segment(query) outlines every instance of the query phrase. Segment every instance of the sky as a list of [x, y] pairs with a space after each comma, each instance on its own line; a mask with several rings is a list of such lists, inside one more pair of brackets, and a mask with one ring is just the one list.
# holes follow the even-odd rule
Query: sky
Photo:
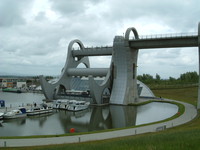
[[[66, 61], [68, 45], [70, 41], [77, 39], [81, 40], [85, 47], [108, 46], [112, 46], [115, 35], [123, 35], [128, 27], [135, 27], [140, 35], [183, 33], [191, 33], [198, 32], [198, 24], [200, 21], [200, 5], [199, 0], [122, 0], [35, 0], [0, 0], [0, 75], [59, 75]], [[173, 77], [177, 78], [183, 73], [191, 71], [198, 71], [198, 47], [191, 48], [173, 48], [140, 50], [138, 58], [138, 74], [149, 74], [153, 76], [158, 74], [163, 78]], [[110, 57], [97, 56], [99, 57], [90, 57], [90, 63], [92, 68], [108, 68], [110, 65]]]

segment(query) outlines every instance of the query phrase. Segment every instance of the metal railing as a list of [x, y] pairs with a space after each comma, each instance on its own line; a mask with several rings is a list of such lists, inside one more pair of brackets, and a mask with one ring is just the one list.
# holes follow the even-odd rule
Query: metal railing
[[[92, 46], [90, 47], [88, 46], [83, 49], [85, 50], [92, 49], [96, 50], [94, 49], [99, 50], [103, 48], [104, 49], [109, 49], [113, 47], [111, 46]], [[72, 50], [80, 50], [80, 47], [79, 47], [74, 48], [73, 46]]]
[[97, 49], [98, 50], [104, 48], [105, 49], [109, 49], [113, 47], [111, 46], [98, 46], [94, 47], [96, 46], [92, 46], [90, 47], [85, 47], [85, 49]]
[[[159, 34], [145, 35], [139, 35], [139, 39], [157, 39], [168, 38], [183, 37], [195, 37], [199, 34], [196, 32], [192, 32], [190, 33], [178, 33], [164, 34]], [[135, 39], [135, 37], [131, 37], [130, 39]]]

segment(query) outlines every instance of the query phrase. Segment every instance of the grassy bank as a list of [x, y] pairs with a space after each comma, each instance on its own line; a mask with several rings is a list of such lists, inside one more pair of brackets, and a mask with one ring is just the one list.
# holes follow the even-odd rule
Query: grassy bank
[[[98, 150], [102, 149], [117, 150], [132, 150], [130, 149], [139, 150], [163, 150], [170, 149], [175, 150], [179, 149], [184, 150], [196, 149], [200, 149], [199, 143], [200, 139], [200, 120], [198, 116], [196, 119], [188, 123], [181, 126], [170, 129], [161, 132], [142, 134], [144, 135], [139, 135], [127, 137], [113, 139], [93, 142], [80, 143], [76, 144], [71, 144], [57, 145], [37, 147], [13, 148], [10, 149], [24, 150], [26, 149], [31, 150], [66, 150], [70, 149], [77, 150], [94, 150], [92, 149]], [[192, 104], [196, 104], [197, 94], [197, 87], [192, 87], [190, 88], [170, 89], [154, 90], [154, 93], [158, 96], [174, 99], [181, 100]], [[8, 149], [10, 148], [1, 148], [4, 149]]]
[[193, 86], [191, 87], [177, 88], [162, 89], [158, 89], [152, 90], [157, 97], [161, 97], [159, 96], [166, 98], [178, 100], [186, 102], [192, 104], [196, 106], [197, 102], [197, 96], [198, 88], [197, 86]]

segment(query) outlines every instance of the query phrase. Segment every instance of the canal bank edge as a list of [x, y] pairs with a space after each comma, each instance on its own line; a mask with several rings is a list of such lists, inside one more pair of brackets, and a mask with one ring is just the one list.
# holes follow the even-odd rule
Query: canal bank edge
[[[32, 137], [34, 136], [26, 137], [14, 137], [4, 138], [0, 139], [0, 147], [15, 147], [36, 146], [49, 145], [56, 144], [60, 144], [75, 143], [91, 141], [101, 140], [114, 138], [128, 136], [146, 133], [149, 132], [155, 132], [167, 129], [167, 128], [171, 128], [188, 122], [194, 119], [197, 115], [197, 109], [192, 105], [187, 103], [174, 100], [167, 99], [163, 99], [162, 102], [174, 103], [178, 103], [184, 105], [185, 109], [182, 114], [182, 116], [180, 111], [179, 113], [181, 114], [177, 114], [173, 116], [179, 117], [178, 118], [172, 119], [172, 117], [169, 117], [173, 120], [166, 119], [162, 121], [156, 122], [149, 124], [142, 125], [129, 128], [122, 129], [108, 130], [105, 132], [100, 131], [102, 132], [79, 134], [71, 134], [67, 136], [65, 135], [56, 135], [53, 137], [48, 137], [41, 138], [41, 136], [37, 136], [37, 138]], [[161, 101], [154, 100], [156, 101], [154, 102], [161, 102]]]
[[[178, 111], [172, 116], [168, 118], [161, 120], [153, 122], [147, 123], [131, 126], [123, 127], [119, 128], [115, 128], [109, 129], [99, 130], [87, 132], [76, 132], [70, 133], [58, 134], [40, 135], [36, 135], [18, 136], [6, 136], [0, 137], [0, 139], [16, 139], [33, 138], [46, 138], [55, 137], [70, 136], [86, 134], [91, 134], [95, 133], [108, 132], [112, 131], [125, 129], [132, 128], [133, 128], [155, 124], [167, 121], [174, 119], [178, 117], [184, 113], [185, 109], [184, 105], [176, 102], [174, 101], [166, 101], [162, 99], [163, 100], [157, 99], [148, 99], [144, 98], [139, 102], [135, 104], [129, 104], [129, 106], [142, 106], [153, 102], [162, 103], [167, 103], [175, 105], [178, 107]], [[111, 105], [115, 105], [117, 104], [113, 104]], [[121, 106], [123, 105], [118, 105]]]

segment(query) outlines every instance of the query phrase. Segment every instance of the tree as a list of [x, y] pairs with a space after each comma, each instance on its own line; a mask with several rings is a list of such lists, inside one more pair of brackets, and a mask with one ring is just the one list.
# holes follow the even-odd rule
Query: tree
[[176, 81], [176, 79], [172, 77], [169, 77], [169, 81]]
[[140, 75], [136, 78], [139, 80], [145, 83], [148, 83], [154, 81], [153, 76], [152, 76], [148, 74], [142, 74], [144, 75]]
[[180, 75], [179, 80], [182, 82], [188, 82], [197, 83], [198, 81], [199, 76], [198, 75], [196, 71], [192, 72], [187, 72]]
[[160, 75], [156, 74], [156, 80], [160, 81], [161, 79]]

